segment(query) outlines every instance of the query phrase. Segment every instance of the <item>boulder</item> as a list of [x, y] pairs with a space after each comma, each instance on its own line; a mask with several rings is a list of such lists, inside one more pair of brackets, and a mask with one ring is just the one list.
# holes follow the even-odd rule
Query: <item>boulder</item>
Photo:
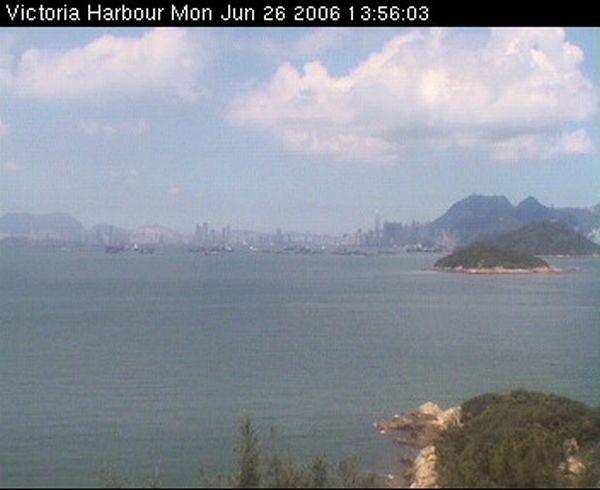
[[376, 422], [374, 426], [382, 433], [396, 435], [396, 443], [420, 448], [414, 460], [403, 462], [409, 466], [404, 475], [411, 488], [438, 488], [438, 474], [436, 470], [436, 464], [437, 460], [434, 443], [440, 433], [452, 426], [457, 426], [461, 424], [461, 407], [454, 407], [444, 411], [435, 403], [427, 402], [417, 408], [417, 410], [401, 414], [397, 414], [390, 418]]
[[461, 411], [460, 407], [454, 407], [447, 410], [443, 410], [437, 405], [431, 402], [427, 402], [414, 411], [394, 416], [390, 418], [379, 421], [374, 424], [379, 431], [386, 434], [399, 432], [400, 434], [396, 441], [402, 444], [420, 447], [424, 447], [432, 443], [439, 433], [451, 426], [456, 425], [460, 425], [460, 417]]

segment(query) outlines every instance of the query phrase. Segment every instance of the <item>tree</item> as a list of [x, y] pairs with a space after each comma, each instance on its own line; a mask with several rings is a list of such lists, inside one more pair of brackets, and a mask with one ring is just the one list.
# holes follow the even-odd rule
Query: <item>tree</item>
[[239, 474], [237, 477], [237, 486], [240, 488], [256, 488], [260, 486], [261, 475], [260, 470], [260, 453], [258, 445], [258, 436], [252, 425], [249, 417], [245, 417], [240, 424], [240, 429], [241, 433], [240, 440], [235, 449], [239, 458]]

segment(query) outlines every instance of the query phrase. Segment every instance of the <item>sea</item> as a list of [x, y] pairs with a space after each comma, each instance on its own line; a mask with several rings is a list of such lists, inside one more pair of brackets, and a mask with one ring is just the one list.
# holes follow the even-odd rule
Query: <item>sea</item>
[[438, 253], [381, 254], [377, 256], [268, 254], [239, 250], [211, 257], [181, 249], [158, 249], [152, 254], [127, 253], [107, 254], [102, 249], [13, 247], [0, 248], [0, 487], [103, 487], [107, 473], [138, 487], [159, 480], [166, 487], [200, 486], [216, 477], [235, 474], [241, 421], [249, 418], [264, 449], [271, 448], [299, 463], [321, 455], [333, 462], [347, 460], [383, 474], [398, 472], [402, 448], [373, 428], [374, 422], [431, 401], [446, 409], [479, 394], [524, 389], [566, 396], [593, 406], [600, 406], [599, 286], [600, 258], [549, 258], [550, 263], [566, 270], [562, 273], [475, 275], [432, 271]]

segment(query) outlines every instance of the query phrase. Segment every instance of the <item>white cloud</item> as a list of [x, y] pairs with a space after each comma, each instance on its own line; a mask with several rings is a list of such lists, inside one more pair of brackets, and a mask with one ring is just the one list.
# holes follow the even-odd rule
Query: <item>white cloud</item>
[[559, 134], [543, 135], [533, 135], [529, 134], [506, 139], [493, 144], [492, 152], [495, 159], [505, 161], [516, 161], [524, 159], [539, 159], [548, 160], [556, 158], [563, 155], [573, 155], [589, 153], [595, 150], [593, 143], [585, 131], [581, 129], [573, 132], [564, 132]]
[[565, 153], [570, 154], [580, 154], [589, 153], [595, 151], [595, 148], [593, 143], [585, 131], [581, 129], [573, 132], [561, 134], [558, 143], [559, 148]]
[[[414, 31], [394, 37], [379, 51], [373, 53], [344, 76], [335, 77], [318, 61], [305, 64], [300, 71], [289, 64], [282, 64], [266, 86], [234, 99], [228, 115], [234, 124], [258, 127], [274, 134], [292, 151], [328, 155], [338, 159], [371, 162], [388, 162], [416, 145], [425, 145], [486, 150], [499, 159], [546, 158], [592, 150], [589, 138], [583, 129], [563, 135], [563, 125], [585, 122], [595, 115], [597, 99], [594, 87], [579, 70], [584, 56], [580, 48], [567, 42], [562, 29], [494, 29], [485, 44], [468, 44], [455, 41], [453, 31], [434, 29], [426, 31]], [[551, 144], [550, 150], [543, 142]]]
[[194, 86], [198, 70], [198, 62], [191, 42], [187, 39], [185, 30], [164, 28], [149, 31], [138, 37], [120, 37], [105, 35], [84, 46], [62, 51], [31, 49], [24, 52], [18, 61], [16, 72], [12, 82], [14, 92], [19, 96], [46, 99], [91, 99], [115, 95], [136, 96], [161, 96], [192, 102], [196, 97]]
[[112, 137], [116, 135], [139, 136], [146, 133], [150, 127], [149, 123], [143, 119], [136, 119], [115, 123], [101, 122], [91, 119], [81, 121], [79, 126], [82, 133], [89, 136], [95, 136]]

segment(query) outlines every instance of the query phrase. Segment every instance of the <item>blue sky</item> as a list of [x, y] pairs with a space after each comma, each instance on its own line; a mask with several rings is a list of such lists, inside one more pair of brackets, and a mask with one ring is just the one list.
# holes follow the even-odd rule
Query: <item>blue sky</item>
[[139, 29], [69, 28], [17, 29], [0, 29], [0, 215], [9, 212], [69, 212], [89, 227], [101, 221], [128, 228], [159, 223], [190, 234], [196, 222], [268, 232], [276, 230], [342, 233], [373, 227], [375, 212], [385, 221], [435, 220], [453, 203], [473, 193], [507, 196], [514, 204], [533, 194], [545, 205], [586, 207], [599, 203], [598, 146], [599, 29], [506, 29], [274, 28]]

